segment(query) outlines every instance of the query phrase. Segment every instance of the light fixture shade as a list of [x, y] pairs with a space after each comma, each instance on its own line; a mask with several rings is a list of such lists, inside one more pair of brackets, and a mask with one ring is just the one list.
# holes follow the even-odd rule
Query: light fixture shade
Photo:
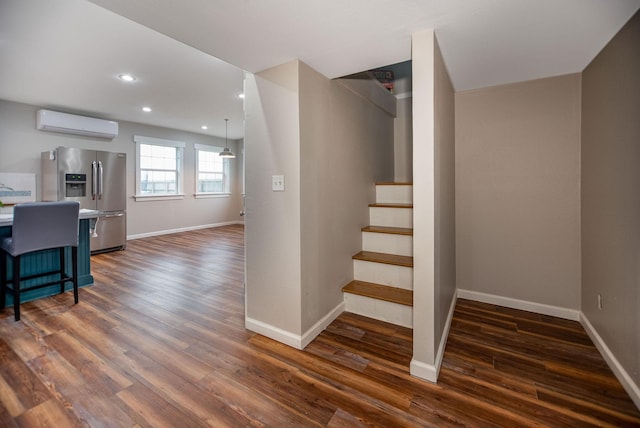
[[228, 147], [225, 147], [222, 152], [219, 152], [218, 156], [225, 158], [234, 158], [236, 157], [234, 153], [232, 153]]
[[219, 152], [218, 156], [225, 158], [231, 159], [237, 157], [232, 153], [228, 147], [228, 120], [230, 119], [225, 119], [225, 147], [222, 152]]

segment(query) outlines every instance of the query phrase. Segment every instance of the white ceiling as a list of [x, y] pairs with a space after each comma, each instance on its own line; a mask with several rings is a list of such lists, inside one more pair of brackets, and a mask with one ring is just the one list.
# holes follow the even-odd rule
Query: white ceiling
[[[640, 6], [640, 0], [323, 0], [137, 0], [0, 0], [0, 98], [125, 120], [200, 132], [200, 124], [209, 124], [211, 134], [224, 136], [224, 118], [229, 117], [229, 138], [242, 137], [242, 103], [236, 97], [242, 90], [243, 71], [256, 72], [298, 58], [328, 77], [333, 78], [409, 60], [412, 32], [434, 28], [456, 90], [464, 90], [582, 71]], [[139, 80], [127, 86], [115, 78], [121, 72], [132, 72]], [[149, 104], [155, 111], [145, 115], [139, 110]]]
[[[0, 99], [23, 102], [56, 110], [83, 114], [115, 120], [125, 120], [225, 137], [225, 118], [229, 118], [229, 139], [243, 138], [243, 104], [237, 96], [243, 89], [244, 71], [211, 56], [84, 0], [0, 0]], [[133, 73], [138, 79], [132, 83], [124, 83], [116, 77], [122, 73]], [[151, 113], [141, 112], [143, 105], [154, 109]], [[206, 132], [200, 129], [204, 123], [210, 127]]]

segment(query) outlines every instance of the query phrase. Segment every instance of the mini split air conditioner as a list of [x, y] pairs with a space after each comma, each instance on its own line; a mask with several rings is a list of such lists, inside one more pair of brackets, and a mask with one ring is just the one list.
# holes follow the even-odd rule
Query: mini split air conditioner
[[88, 136], [100, 138], [113, 139], [118, 135], [118, 122], [95, 118], [64, 113], [42, 109], [37, 111], [37, 129], [43, 131], [63, 133]]

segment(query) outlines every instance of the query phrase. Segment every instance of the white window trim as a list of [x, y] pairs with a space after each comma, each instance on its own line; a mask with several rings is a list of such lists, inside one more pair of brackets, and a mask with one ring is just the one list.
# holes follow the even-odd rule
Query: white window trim
[[173, 147], [184, 148], [186, 147], [186, 143], [182, 141], [164, 139], [144, 136], [134, 135], [134, 142], [139, 143], [157, 145]]
[[[199, 171], [198, 166], [199, 158], [197, 154], [198, 151], [219, 152], [223, 151], [223, 147], [214, 146], [199, 144], [194, 144], [194, 151], [196, 152], [196, 156], [194, 156], [195, 168], [194, 167], [195, 175], [195, 189], [194, 196], [196, 199], [217, 198], [226, 198], [230, 197], [232, 193], [230, 191], [226, 192], [198, 192], [198, 177]], [[223, 173], [229, 188], [231, 188], [231, 180], [229, 159], [223, 159], [224, 166]]]
[[199, 193], [195, 193], [194, 196], [195, 199], [220, 198], [229, 198], [231, 195], [231, 193], [225, 193], [205, 192], [201, 192]]
[[[135, 180], [136, 192], [134, 196], [134, 201], [149, 201], [172, 200], [184, 199], [183, 187], [184, 177], [183, 179], [184, 163], [184, 150], [186, 143], [182, 141], [163, 139], [138, 135], [134, 135], [134, 141], [136, 148], [136, 163]], [[178, 151], [178, 175], [177, 192], [174, 194], [160, 195], [142, 195], [140, 191], [140, 144], [161, 145], [159, 146], [175, 147]]]
[[137, 202], [160, 201], [161, 200], [179, 200], [184, 199], [184, 194], [172, 194], [170, 195], [134, 195], [134, 200]]

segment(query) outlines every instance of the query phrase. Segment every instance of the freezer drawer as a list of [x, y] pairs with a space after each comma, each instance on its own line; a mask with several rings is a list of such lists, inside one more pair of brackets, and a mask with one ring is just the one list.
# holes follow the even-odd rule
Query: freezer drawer
[[91, 238], [91, 253], [96, 253], [114, 250], [124, 249], [126, 244], [126, 212], [114, 212], [116, 213], [111, 213], [104, 217], [100, 217], [96, 225], [96, 232], [98, 236]]

